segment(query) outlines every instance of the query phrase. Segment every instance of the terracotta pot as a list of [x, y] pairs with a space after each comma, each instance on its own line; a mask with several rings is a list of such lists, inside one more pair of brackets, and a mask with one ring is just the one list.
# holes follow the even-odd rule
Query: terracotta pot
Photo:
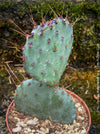
[[[82, 103], [86, 110], [88, 115], [89, 121], [88, 129], [87, 130], [85, 134], [88, 134], [90, 128], [91, 122], [91, 117], [90, 112], [85, 102], [78, 96], [74, 93], [68, 90], [64, 89], [69, 95], [74, 97], [75, 98], [81, 102], [79, 103]], [[13, 134], [9, 126], [8, 120], [8, 116], [10, 109], [12, 106], [14, 102], [14, 99], [9, 106], [7, 110], [6, 117], [6, 124], [8, 129], [10, 133], [11, 134]]]

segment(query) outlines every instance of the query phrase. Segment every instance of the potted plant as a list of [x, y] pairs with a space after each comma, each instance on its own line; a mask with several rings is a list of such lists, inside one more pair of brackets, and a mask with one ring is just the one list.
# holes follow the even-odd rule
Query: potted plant
[[79, 133], [83, 134], [87, 134], [89, 130], [91, 122], [90, 112], [87, 106], [83, 100], [74, 93], [63, 88], [59, 87], [59, 81], [64, 70], [65, 70], [70, 53], [72, 48], [73, 38], [73, 27], [66, 18], [61, 17], [57, 17], [52, 20], [45, 22], [44, 21], [38, 26], [34, 21], [34, 28], [30, 35], [26, 35], [26, 43], [23, 49], [23, 54], [24, 66], [25, 70], [33, 79], [28, 79], [24, 81], [16, 88], [16, 92], [14, 97], [14, 101], [10, 105], [7, 111], [6, 117], [6, 121], [10, 134], [17, 133], [17, 132], [21, 134], [28, 133], [32, 134], [36, 133], [43, 134], [47, 133], [62, 134], [67, 134], [74, 133], [79, 134]]

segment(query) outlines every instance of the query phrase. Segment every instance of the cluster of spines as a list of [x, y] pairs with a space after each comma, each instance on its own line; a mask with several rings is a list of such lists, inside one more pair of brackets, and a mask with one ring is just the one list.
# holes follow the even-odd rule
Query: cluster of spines
[[[57, 17], [59, 18], [54, 18], [53, 20], [45, 22], [40, 25], [37, 25], [34, 29], [34, 30], [45, 27], [45, 26], [49, 26], [45, 29], [49, 28], [51, 31], [53, 28], [53, 23], [56, 24], [58, 24], [57, 20], [60, 19], [61, 19], [63, 24], [65, 25], [66, 23], [67, 20], [68, 22], [67, 18], [63, 19], [62, 17]], [[32, 31], [31, 35], [26, 36], [29, 38], [33, 37], [32, 38], [35, 36], [34, 35], [34, 31]], [[46, 30], [44, 29], [45, 30], [41, 29], [39, 32], [39, 35], [42, 36], [44, 31]], [[60, 34], [59, 33], [58, 29], [56, 32], [56, 35]], [[68, 25], [72, 27], [72, 24], [68, 23]], [[73, 38], [73, 35], [72, 36]]]

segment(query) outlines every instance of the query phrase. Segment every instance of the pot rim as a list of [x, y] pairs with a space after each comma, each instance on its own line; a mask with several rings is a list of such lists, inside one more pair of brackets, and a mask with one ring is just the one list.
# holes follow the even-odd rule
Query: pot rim
[[[71, 97], [71, 95], [78, 99], [84, 106], [88, 114], [89, 120], [88, 128], [85, 134], [88, 134], [90, 128], [91, 122], [91, 117], [89, 109], [85, 102], [82, 100], [84, 99], [82, 99], [77, 95], [75, 93], [64, 88], [63, 89], [68, 93]], [[6, 124], [8, 129], [10, 133], [11, 134], [13, 134], [9, 126], [8, 120], [8, 116], [10, 109], [14, 102], [14, 99], [8, 107], [6, 114]]]

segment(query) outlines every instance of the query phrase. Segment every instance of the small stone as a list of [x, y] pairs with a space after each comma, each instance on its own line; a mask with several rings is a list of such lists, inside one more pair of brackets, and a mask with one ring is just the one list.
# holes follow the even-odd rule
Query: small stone
[[37, 119], [36, 117], [32, 120], [37, 121], [38, 121], [38, 117]]
[[84, 117], [78, 116], [78, 119], [84, 120]]
[[34, 131], [36, 130], [32, 130], [32, 133], [36, 132]]
[[24, 131], [24, 134], [27, 134], [27, 131]]
[[45, 133], [39, 130], [37, 130], [38, 134], [43, 134]]
[[15, 125], [17, 126], [26, 127], [28, 125], [23, 122], [19, 122]]
[[32, 131], [30, 130], [32, 129], [28, 128], [27, 129], [28, 134], [30, 134], [28, 133]]
[[46, 130], [42, 127], [39, 129], [44, 132]]
[[78, 111], [82, 111], [82, 110], [79, 106]]
[[24, 121], [25, 124], [28, 120], [28, 118], [25, 118]]
[[45, 133], [49, 133], [49, 129], [47, 127], [45, 130]]
[[85, 134], [86, 133], [86, 129], [85, 129], [81, 131], [81, 134]]
[[37, 120], [33, 120], [35, 119], [31, 120], [33, 119], [29, 120], [25, 123], [28, 125], [36, 125], [38, 123]]
[[18, 126], [18, 127], [12, 129], [12, 132], [17, 133], [15, 132], [19, 132], [23, 129], [22, 128]]
[[45, 129], [42, 127], [39, 129], [46, 134], [47, 133], [49, 133], [49, 129], [47, 128]]
[[80, 123], [77, 123], [73, 126], [80, 126]]
[[74, 120], [73, 122], [75, 125], [76, 121], [76, 120]]
[[74, 128], [76, 129], [73, 131], [77, 132], [78, 128]]
[[46, 119], [45, 121], [45, 125], [48, 125], [52, 123], [50, 121]]
[[40, 125], [43, 127], [47, 126], [46, 125], [44, 122]]
[[19, 122], [21, 120], [17, 117], [13, 117]]
[[66, 128], [70, 127], [66, 124], [64, 126], [64, 128], [68, 129]]
[[78, 107], [80, 106], [80, 103], [76, 103], [75, 106]]

